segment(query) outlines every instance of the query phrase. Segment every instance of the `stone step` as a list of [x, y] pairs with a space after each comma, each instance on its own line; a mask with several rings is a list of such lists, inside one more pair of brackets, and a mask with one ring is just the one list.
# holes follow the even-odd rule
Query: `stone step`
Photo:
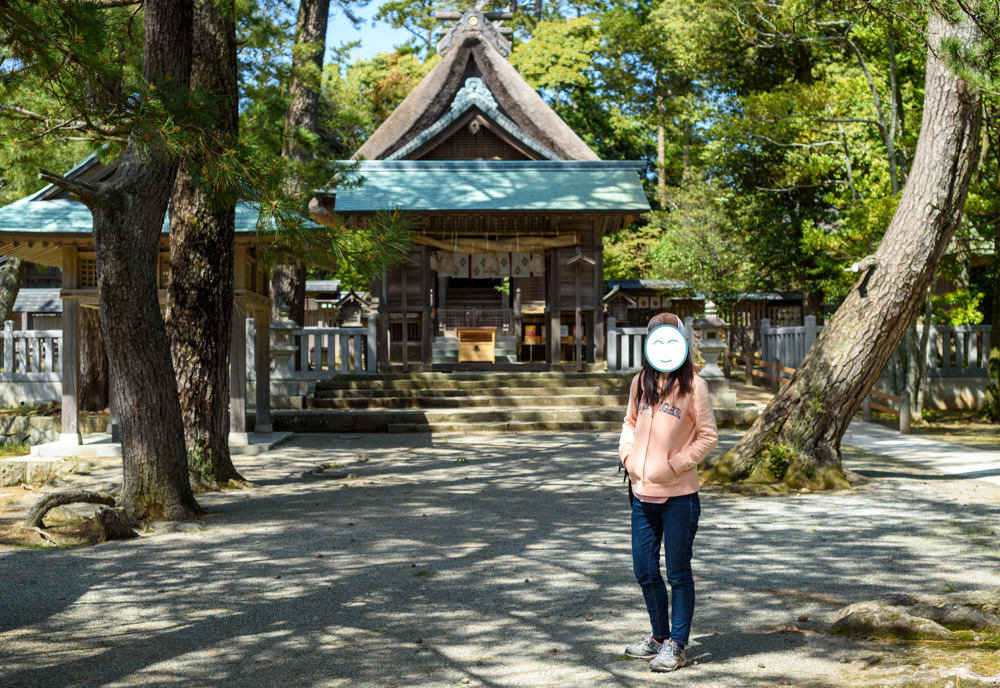
[[[306, 404], [307, 408], [325, 409], [400, 409], [405, 408], [434, 410], [443, 409], [494, 408], [539, 408], [539, 398], [536, 394], [528, 396], [494, 396], [428, 397], [421, 396], [403, 397], [395, 396], [348, 398], [307, 398]], [[627, 395], [596, 395], [561, 396], [553, 398], [553, 402], [561, 407], [618, 407], [623, 415], [628, 401]]]
[[492, 389], [500, 387], [529, 388], [555, 391], [568, 387], [592, 387], [609, 390], [628, 389], [632, 377], [603, 375], [593, 376], [580, 373], [578, 377], [571, 374], [557, 374], [553, 377], [546, 377], [546, 373], [540, 373], [533, 377], [530, 373], [520, 377], [505, 377], [483, 374], [479, 376], [464, 374], [430, 373], [433, 377], [379, 376], [339, 376], [333, 380], [317, 382], [316, 388], [317, 392], [332, 389], [457, 389]]
[[[503, 387], [477, 387], [461, 389], [433, 388], [416, 388], [404, 389], [390, 388], [368, 389], [317, 389], [315, 399], [357, 399], [412, 398], [416, 397], [432, 399], [439, 398], [452, 398], [459, 399], [473, 397], [489, 397], [494, 398], [530, 396], [538, 401], [539, 397], [533, 388]], [[599, 386], [575, 386], [544, 389], [546, 399], [591, 395], [601, 395], [627, 400], [628, 388], [609, 389]]]
[[[301, 432], [442, 432], [590, 430], [618, 431], [621, 427], [624, 410], [622, 406], [607, 408], [547, 408], [467, 409], [460, 411], [445, 409], [378, 409], [355, 410], [314, 409], [293, 411], [272, 411], [272, 420], [275, 430]], [[763, 409], [763, 405], [746, 405], [731, 409], [715, 409], [716, 421], [720, 427], [744, 427], [755, 421]], [[248, 425], [252, 429], [254, 421], [253, 414], [248, 414]]]

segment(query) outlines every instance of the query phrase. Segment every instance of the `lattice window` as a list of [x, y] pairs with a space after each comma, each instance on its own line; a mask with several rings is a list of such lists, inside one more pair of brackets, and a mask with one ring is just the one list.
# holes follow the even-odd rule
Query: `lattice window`
[[431, 150], [421, 156], [422, 159], [435, 160], [526, 160], [530, 158], [485, 127], [479, 127], [476, 133], [471, 132], [471, 127], [463, 127]]
[[96, 258], [81, 258], [78, 259], [78, 286], [81, 288], [97, 288]]
[[545, 277], [529, 277], [527, 278], [522, 278], [520, 284], [522, 302], [545, 301]]
[[257, 272], [257, 289], [257, 293], [267, 296], [269, 284], [266, 278], [266, 272], [262, 266], [258, 265]]

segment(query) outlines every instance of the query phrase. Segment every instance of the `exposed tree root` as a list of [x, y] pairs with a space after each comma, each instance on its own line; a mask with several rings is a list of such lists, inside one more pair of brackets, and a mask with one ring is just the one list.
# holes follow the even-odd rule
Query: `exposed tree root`
[[24, 522], [23, 527], [30, 529], [44, 529], [43, 520], [45, 515], [52, 509], [63, 505], [75, 503], [86, 503], [99, 504], [111, 507], [115, 507], [115, 499], [107, 493], [78, 490], [55, 491], [46, 494], [33, 505]]
[[799, 491], [805, 489], [812, 491], [846, 489], [851, 488], [851, 482], [840, 465], [818, 465], [810, 457], [796, 453], [786, 445], [771, 444], [748, 466], [744, 463], [738, 465], [736, 456], [732, 450], [705, 463], [699, 469], [699, 476], [703, 482], [716, 483], [730, 488], [743, 486], [749, 489], [764, 489], [775, 492]]
[[189, 480], [193, 491], [197, 494], [239, 489], [250, 489], [258, 487], [256, 484], [246, 480], [240, 476], [223, 481], [217, 480], [193, 471], [189, 471]]

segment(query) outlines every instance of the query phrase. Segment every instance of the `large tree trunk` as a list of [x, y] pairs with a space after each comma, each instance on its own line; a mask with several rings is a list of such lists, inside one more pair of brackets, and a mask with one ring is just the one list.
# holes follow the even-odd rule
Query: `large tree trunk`
[[191, 86], [213, 98], [213, 148], [180, 161], [170, 205], [171, 248], [166, 321], [176, 375], [192, 481], [198, 489], [220, 489], [233, 481], [244, 481], [232, 463], [229, 447], [229, 354], [234, 293], [235, 199], [223, 200], [209, 189], [200, 175], [210, 155], [220, 155], [238, 138], [238, 94], [235, 25], [233, 19], [233, 1], [195, 0]]
[[994, 231], [993, 282], [990, 340], [990, 347], [988, 365], [988, 378], [984, 411], [991, 422], [1000, 423], [1000, 226], [995, 226]]
[[[312, 152], [303, 134], [317, 131], [319, 96], [329, 12], [330, 0], [300, 0], [293, 57], [293, 63], [289, 91], [291, 99], [286, 116], [282, 156], [297, 163], [305, 163], [312, 159]], [[304, 324], [306, 266], [293, 263], [275, 266], [272, 275], [272, 319], [279, 319], [278, 308], [286, 303], [290, 309], [290, 317], [300, 325]], [[289, 182], [289, 194], [298, 195], [306, 193], [305, 180], [296, 174]]]
[[[123, 457], [123, 486], [119, 503], [136, 520], [184, 520], [202, 513], [189, 484], [185, 441], [175, 376], [157, 291], [157, 260], [162, 228], [177, 166], [159, 146], [132, 134], [116, 173], [108, 182], [95, 185], [68, 180], [42, 170], [40, 176], [76, 194], [89, 206], [93, 217], [101, 323], [108, 352], [110, 375], [120, 420]], [[164, 87], [185, 88], [188, 83], [191, 60], [192, 0], [145, 0], [142, 77], [163, 92]]]
[[101, 328], [99, 311], [91, 308], [81, 308], [80, 313], [79, 366], [79, 410], [98, 412], [109, 407], [108, 359]]
[[0, 329], [11, 316], [13, 307], [23, 280], [25, 269], [25, 263], [17, 258], [7, 257], [0, 283]]
[[957, 227], [969, 185], [980, 128], [979, 97], [968, 84], [950, 72], [937, 52], [943, 38], [951, 36], [967, 42], [976, 36], [970, 24], [951, 25], [933, 14], [928, 21], [929, 50], [927, 60], [923, 120], [912, 169], [897, 210], [874, 257], [874, 265], [863, 271], [860, 278], [784, 390], [775, 397], [742, 441], [709, 469], [716, 477], [737, 480], [783, 481], [787, 486], [833, 487], [846, 485], [840, 463], [840, 440], [868, 392], [916, 316], [941, 257]]

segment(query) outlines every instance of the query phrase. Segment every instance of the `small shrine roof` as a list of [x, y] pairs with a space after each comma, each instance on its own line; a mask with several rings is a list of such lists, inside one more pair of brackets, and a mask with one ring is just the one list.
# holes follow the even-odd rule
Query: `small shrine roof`
[[388, 208], [419, 212], [480, 212], [503, 211], [554, 212], [605, 212], [642, 213], [650, 209], [638, 172], [645, 169], [647, 163], [640, 161], [365, 161], [342, 175], [345, 184], [335, 189], [320, 189], [316, 195], [335, 196], [335, 213], [369, 213]]

